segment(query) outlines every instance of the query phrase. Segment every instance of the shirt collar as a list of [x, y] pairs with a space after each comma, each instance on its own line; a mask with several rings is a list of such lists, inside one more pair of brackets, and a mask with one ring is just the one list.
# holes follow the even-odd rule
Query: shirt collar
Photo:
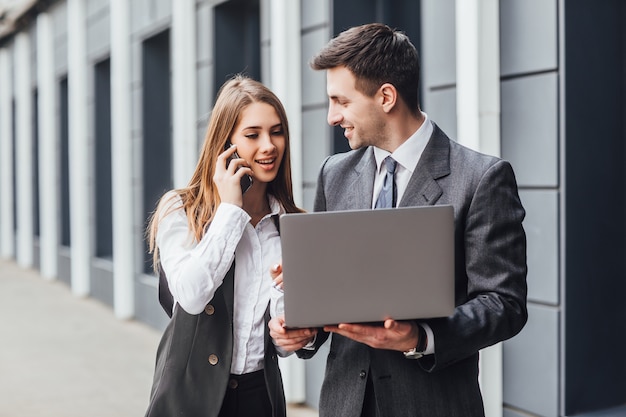
[[392, 155], [394, 159], [403, 167], [412, 173], [416, 166], [433, 132], [433, 127], [426, 113], [422, 112], [424, 120], [419, 129], [414, 133], [401, 145], [391, 155], [389, 152], [373, 146], [378, 173], [381, 169], [382, 162], [387, 156]]
[[279, 202], [273, 195], [269, 194], [268, 195], [268, 201], [270, 209], [270, 216], [284, 214], [285, 212], [284, 208], [282, 206]]

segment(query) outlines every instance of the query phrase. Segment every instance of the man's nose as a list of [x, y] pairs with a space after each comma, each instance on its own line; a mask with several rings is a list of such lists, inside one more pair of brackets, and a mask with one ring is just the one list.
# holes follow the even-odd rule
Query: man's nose
[[327, 121], [329, 125], [333, 126], [337, 125], [341, 123], [342, 119], [341, 113], [334, 111], [332, 104], [329, 108], [327, 117]]

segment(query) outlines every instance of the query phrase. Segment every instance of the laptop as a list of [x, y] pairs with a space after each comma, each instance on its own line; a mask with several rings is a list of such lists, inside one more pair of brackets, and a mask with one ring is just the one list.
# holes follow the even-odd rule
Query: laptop
[[281, 215], [280, 224], [285, 301], [285, 326], [290, 327], [316, 327], [341, 323], [380, 322], [388, 318], [399, 320], [450, 316], [454, 309], [454, 217], [452, 205], [408, 207], [399, 208], [287, 214]]

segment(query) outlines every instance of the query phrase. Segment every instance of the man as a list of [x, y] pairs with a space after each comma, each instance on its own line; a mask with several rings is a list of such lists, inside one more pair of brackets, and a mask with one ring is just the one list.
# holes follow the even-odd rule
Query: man
[[[327, 158], [320, 169], [315, 205], [316, 211], [375, 208], [380, 195], [392, 190], [389, 199], [394, 206], [453, 205], [455, 221], [455, 311], [450, 317], [403, 321], [386, 320], [382, 326], [347, 323], [326, 327], [316, 335], [313, 329], [283, 329], [280, 318], [270, 322], [271, 334], [277, 345], [297, 352], [302, 357], [309, 357], [333, 333], [320, 400], [320, 416], [385, 416], [464, 417], [485, 415], [478, 380], [478, 350], [516, 335], [527, 321], [526, 296], [526, 239], [522, 224], [525, 212], [519, 199], [514, 173], [508, 162], [467, 149], [451, 140], [420, 110], [418, 100], [419, 64], [417, 52], [406, 35], [381, 24], [369, 24], [349, 29], [332, 40], [311, 62], [313, 70], [327, 70], [327, 91], [329, 99], [328, 124], [342, 126], [352, 151]], [[391, 189], [386, 175], [393, 175]]]

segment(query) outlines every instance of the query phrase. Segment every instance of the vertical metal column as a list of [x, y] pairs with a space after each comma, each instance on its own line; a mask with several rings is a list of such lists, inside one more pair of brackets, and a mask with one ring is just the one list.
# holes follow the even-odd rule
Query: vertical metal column
[[14, 222], [13, 179], [13, 150], [12, 101], [13, 83], [11, 77], [11, 50], [9, 46], [0, 48], [0, 197], [0, 256], [4, 258], [11, 258], [15, 256]]
[[58, 178], [59, 143], [57, 134], [58, 130], [56, 119], [56, 90], [54, 60], [54, 39], [52, 17], [47, 13], [40, 13], [37, 18], [37, 69], [38, 91], [39, 96], [38, 103], [39, 145], [40, 152], [39, 171], [40, 193], [40, 266], [41, 274], [44, 279], [52, 279], [58, 276], [58, 244], [59, 240], [58, 197], [59, 192]]
[[[499, 57], [499, 0], [456, 0], [456, 48], [457, 110], [458, 142], [481, 152], [498, 156], [500, 152], [500, 84]], [[480, 368], [480, 380], [487, 417], [502, 417], [502, 347], [500, 343], [481, 351]]]
[[[282, 102], [285, 108], [289, 122], [291, 153], [291, 165], [294, 197], [296, 204], [303, 205], [302, 140], [302, 131], [301, 62], [300, 5], [298, 1], [286, 0], [270, 0], [270, 58], [271, 66], [270, 87]], [[306, 396], [305, 385], [305, 363], [293, 355], [280, 361], [281, 367], [285, 384], [285, 394], [288, 402], [303, 402]]]
[[198, 158], [197, 121], [196, 42], [196, 13], [194, 0], [180, 0], [172, 3], [172, 89], [173, 101], [172, 105], [173, 119], [173, 181], [176, 188], [186, 186], [193, 173]]
[[113, 255], [114, 309], [117, 318], [126, 319], [133, 317], [135, 310], [135, 293], [134, 278], [136, 270], [135, 261], [136, 254], [133, 221], [134, 208], [133, 181], [133, 163], [135, 159], [131, 131], [131, 105], [132, 101], [131, 84], [130, 17], [129, 3], [125, 0], [111, 0], [110, 6], [111, 40], [111, 138], [112, 156], [115, 168], [112, 172]]
[[70, 194], [71, 250], [72, 292], [78, 296], [87, 296], [90, 292], [90, 266], [93, 228], [90, 219], [91, 182], [90, 159], [87, 124], [89, 116], [87, 112], [87, 100], [86, 9], [85, 0], [67, 0], [68, 46], [68, 99], [69, 121], [69, 160]]
[[270, 0], [270, 15], [271, 25], [270, 29], [271, 45], [270, 49], [271, 71], [271, 88], [280, 99], [285, 107], [289, 122], [290, 134], [292, 176], [294, 197], [296, 204], [303, 205], [302, 120], [302, 92], [301, 43], [300, 2], [288, 0]]
[[31, 53], [30, 37], [28, 31], [20, 31], [15, 38], [15, 60], [16, 138], [16, 185], [17, 191], [16, 195], [17, 201], [16, 211], [17, 221], [17, 247], [16, 256], [18, 264], [23, 267], [31, 267], [34, 261], [33, 246], [33, 214], [33, 145], [32, 114], [31, 69]]

